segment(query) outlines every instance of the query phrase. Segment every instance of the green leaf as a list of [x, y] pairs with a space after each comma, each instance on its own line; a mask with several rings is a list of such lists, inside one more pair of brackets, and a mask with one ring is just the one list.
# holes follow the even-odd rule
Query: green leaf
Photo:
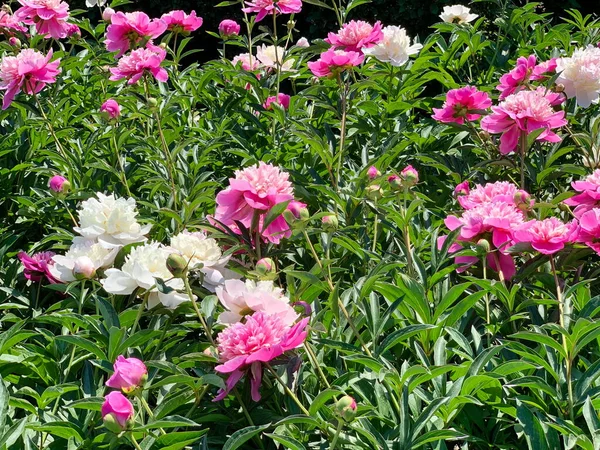
[[306, 447], [296, 440], [290, 437], [278, 434], [274, 434], [266, 433], [264, 435], [271, 438], [274, 441], [282, 445], [286, 448], [292, 450], [306, 450]]
[[249, 426], [233, 433], [230, 437], [225, 443], [222, 450], [235, 450], [239, 448], [246, 442], [256, 436], [263, 431], [269, 428], [272, 424], [265, 424], [267, 425], [253, 426]]
[[105, 354], [97, 345], [86, 339], [82, 337], [78, 336], [57, 336], [56, 340], [64, 341], [71, 344], [79, 347], [87, 351], [95, 356], [101, 360], [106, 360], [107, 358]]

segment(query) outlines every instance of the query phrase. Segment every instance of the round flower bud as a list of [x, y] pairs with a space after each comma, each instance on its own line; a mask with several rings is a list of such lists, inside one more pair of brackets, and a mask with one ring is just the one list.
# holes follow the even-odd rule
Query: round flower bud
[[483, 130], [479, 132], [478, 135], [483, 142], [485, 142], [490, 141], [491, 137], [490, 133], [484, 130]]
[[96, 273], [96, 268], [92, 260], [87, 256], [81, 256], [75, 259], [73, 267], [73, 276], [78, 280], [90, 279], [94, 277]]
[[531, 198], [530, 194], [523, 190], [518, 190], [515, 194], [513, 200], [516, 207], [520, 210], [524, 212], [531, 210], [534, 202]]
[[118, 434], [132, 428], [133, 424], [134, 409], [132, 404], [120, 391], [113, 391], [106, 395], [105, 400], [101, 408], [101, 412], [104, 424], [108, 430], [116, 434]]
[[556, 84], [553, 90], [557, 93], [561, 93], [564, 92], [565, 88], [566, 87], [562, 84]]
[[264, 276], [271, 275], [276, 273], [276, 267], [274, 261], [270, 258], [262, 258], [256, 263], [255, 270], [260, 276]]
[[312, 315], [312, 309], [311, 305], [304, 301], [298, 301], [293, 304], [294, 308], [303, 315], [303, 316], [308, 317]]
[[367, 198], [371, 200], [378, 200], [382, 198], [383, 196], [383, 191], [380, 185], [369, 185], [371, 186], [367, 186], [366, 191]]
[[21, 41], [17, 38], [15, 37], [11, 37], [9, 40], [9, 44], [17, 49], [20, 49], [22, 45]]
[[417, 170], [410, 165], [401, 171], [400, 175], [403, 181], [404, 187], [411, 187], [417, 184], [419, 180], [419, 176]]
[[299, 47], [306, 48], [310, 47], [310, 43], [309, 42], [305, 37], [302, 37], [297, 41], [296, 46]]
[[392, 190], [397, 191], [399, 191], [403, 189], [402, 179], [398, 176], [394, 174], [388, 177], [388, 182]]
[[294, 200], [289, 203], [287, 209], [283, 212], [283, 216], [287, 223], [294, 229], [302, 229], [306, 223], [310, 218], [310, 214], [304, 203]]
[[104, 21], [110, 23], [113, 15], [115, 14], [115, 10], [109, 7], [106, 7], [102, 13], [102, 17]]
[[356, 416], [357, 409], [357, 405], [354, 399], [350, 396], [345, 396], [339, 399], [335, 405], [335, 413], [346, 422], [351, 422]]
[[177, 253], [171, 253], [168, 257], [166, 263], [168, 269], [173, 276], [177, 278], [183, 278], [187, 275], [188, 263], [185, 258], [181, 255]]
[[296, 22], [290, 19], [287, 23], [287, 29], [290, 31], [292, 31], [294, 28], [296, 24]]
[[372, 180], [382, 175], [381, 174], [381, 173], [375, 166], [371, 166], [367, 171], [368, 178]]
[[338, 219], [336, 215], [332, 213], [322, 217], [321, 222], [322, 220], [323, 230], [328, 233], [337, 231], [339, 227], [339, 223]]
[[54, 192], [58, 194], [65, 194], [69, 192], [71, 186], [68, 180], [64, 177], [60, 175], [54, 175], [49, 181], [48, 185], [50, 189]]
[[156, 108], [158, 104], [157, 98], [151, 97], [147, 100], [149, 108]]
[[490, 252], [491, 248], [489, 241], [485, 239], [481, 239], [479, 240], [478, 240], [476, 245], [481, 252], [487, 254]]
[[236, 21], [228, 19], [224, 19], [226, 20], [221, 21], [218, 27], [219, 32], [222, 37], [228, 37], [235, 36], [239, 35], [241, 27]]

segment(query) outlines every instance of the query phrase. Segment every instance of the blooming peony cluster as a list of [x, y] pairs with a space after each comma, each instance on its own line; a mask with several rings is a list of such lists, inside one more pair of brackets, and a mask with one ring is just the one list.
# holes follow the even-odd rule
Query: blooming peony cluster
[[27, 27], [23, 26], [17, 17], [2, 9], [0, 12], [0, 31], [10, 36], [14, 35], [15, 32], [19, 32], [23, 33], [27, 32]]
[[69, 24], [66, 22], [69, 17], [69, 6], [66, 2], [59, 0], [18, 0], [22, 6], [15, 13], [15, 17], [19, 20], [28, 25], [34, 25], [38, 34], [48, 38], [61, 39], [69, 36]]
[[500, 83], [497, 87], [501, 94], [498, 99], [502, 100], [520, 90], [527, 87], [531, 81], [536, 81], [545, 79], [556, 70], [557, 64], [554, 58], [538, 64], [535, 55], [531, 55], [528, 57], [522, 57], [518, 58], [515, 68], [509, 72], [503, 75], [500, 79]]
[[433, 118], [443, 123], [454, 123], [463, 124], [465, 120], [474, 121], [479, 119], [484, 111], [491, 107], [492, 103], [487, 93], [479, 91], [476, 87], [466, 86], [462, 88], [450, 90], [447, 94], [443, 107], [441, 109], [433, 108], [434, 113]]
[[372, 46], [368, 47], [363, 46], [362, 51], [365, 55], [373, 57], [382, 62], [390, 63], [393, 67], [399, 67], [403, 65], [408, 61], [410, 56], [416, 54], [422, 49], [422, 45], [417, 43], [411, 45], [411, 41], [404, 28], [396, 26], [387, 26], [382, 29], [383, 37], [379, 42]]

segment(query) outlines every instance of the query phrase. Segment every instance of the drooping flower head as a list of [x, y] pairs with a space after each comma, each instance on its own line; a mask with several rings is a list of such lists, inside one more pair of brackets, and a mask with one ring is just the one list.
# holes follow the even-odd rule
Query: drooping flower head
[[337, 33], [330, 32], [325, 40], [335, 48], [349, 51], [360, 52], [364, 49], [372, 47], [380, 42], [384, 39], [384, 35], [381, 24], [379, 21], [372, 25], [364, 21], [357, 21], [353, 20], [343, 25]]
[[380, 61], [389, 63], [395, 67], [399, 67], [403, 65], [408, 61], [410, 56], [416, 54], [422, 49], [422, 45], [417, 43], [411, 45], [411, 40], [404, 28], [396, 26], [387, 26], [382, 29], [383, 37], [381, 41], [370, 47], [363, 47], [362, 52], [366, 55], [373, 57]]
[[593, 103], [597, 103], [600, 99], [600, 48], [590, 45], [585, 48], [576, 49], [571, 57], [559, 58], [556, 61], [556, 71], [560, 73], [556, 81], [557, 84], [563, 85], [565, 94], [570, 98], [576, 98], [577, 105], [587, 108]]
[[275, 96], [271, 96], [267, 98], [263, 106], [267, 110], [273, 109], [274, 105], [278, 105], [282, 107], [282, 108], [286, 110], [289, 108], [291, 98], [288, 94], [280, 93]]
[[23, 33], [27, 32], [27, 28], [21, 24], [17, 17], [2, 9], [0, 9], [0, 31], [10, 36], [12, 36], [15, 32], [19, 32]]
[[598, 254], [600, 255], [600, 208], [592, 208], [582, 213], [579, 219], [579, 232], [578, 241], [584, 243]]
[[66, 21], [69, 17], [69, 6], [66, 2], [59, 0], [18, 0], [22, 7], [15, 12], [15, 17], [27, 25], [35, 25], [38, 34], [48, 38], [61, 39], [66, 37], [68, 33], [68, 25]]
[[201, 17], [197, 17], [195, 11], [191, 11], [189, 15], [181, 10], [175, 10], [162, 15], [161, 19], [167, 23], [167, 29], [175, 33], [179, 33], [188, 34], [195, 31], [202, 26], [203, 20]]
[[101, 408], [101, 412], [105, 427], [114, 433], [118, 434], [127, 429], [130, 428], [134, 415], [134, 409], [132, 404], [120, 391], [114, 391], [107, 394]]
[[85, 278], [90, 278], [94, 276], [97, 270], [110, 267], [113, 263], [120, 247], [106, 248], [95, 240], [76, 236], [73, 240], [72, 244], [68, 251], [65, 255], [57, 255], [53, 256], [53, 264], [49, 269], [54, 278], [64, 283], [68, 283], [77, 279], [81, 276]]
[[236, 21], [228, 19], [224, 19], [226, 20], [221, 21], [218, 27], [219, 32], [221, 36], [226, 37], [236, 36], [239, 35], [241, 29], [240, 25]]
[[101, 105], [100, 111], [106, 113], [110, 119], [117, 119], [120, 115], [121, 111], [120, 106], [116, 100], [112, 99], [108, 99]]
[[441, 109], [433, 108], [434, 113], [433, 118], [443, 123], [453, 123], [463, 124], [465, 120], [472, 121], [479, 119], [483, 111], [491, 107], [492, 103], [487, 93], [483, 92], [472, 86], [466, 86], [462, 88], [450, 90], [447, 94], [443, 107]]
[[567, 125], [564, 111], [555, 111], [552, 104], [558, 101], [556, 94], [546, 92], [545, 88], [541, 87], [533, 91], [523, 90], [509, 96], [497, 106], [492, 106], [493, 113], [483, 118], [481, 122], [481, 128], [493, 134], [503, 133], [500, 139], [500, 153], [507, 154], [516, 149], [522, 133], [528, 134], [540, 128], [544, 129], [536, 140], [546, 142], [560, 142], [561, 138], [551, 130]]
[[579, 217], [584, 213], [593, 208], [600, 206], [600, 169], [596, 169], [593, 173], [589, 175], [583, 180], [573, 182], [572, 187], [580, 193], [564, 201], [565, 204], [571, 206], [575, 206], [574, 213], [575, 217]]
[[478, 15], [470, 13], [470, 8], [466, 7], [462, 5], [453, 5], [449, 6], [445, 6], [442, 12], [439, 17], [445, 22], [450, 23], [455, 23], [460, 24], [472, 22], [474, 20], [478, 17]]
[[58, 281], [52, 274], [50, 269], [54, 263], [52, 259], [55, 253], [50, 251], [45, 251], [36, 253], [30, 256], [24, 252], [19, 252], [18, 257], [24, 269], [24, 274], [27, 279], [34, 282], [40, 282], [45, 278], [51, 283], [57, 283]]
[[266, 314], [262, 312], [257, 312], [247, 317], [244, 323], [238, 322], [223, 330], [217, 337], [219, 357], [221, 364], [214, 369], [218, 372], [230, 374], [226, 382], [226, 386], [213, 401], [223, 400], [245, 373], [250, 377], [252, 399], [257, 402], [261, 398], [259, 390], [262, 381], [263, 363], [267, 363], [281, 356], [286, 352], [301, 346], [307, 336], [306, 327], [309, 319], [305, 319], [292, 326], [286, 325], [279, 316]]
[[135, 50], [119, 59], [117, 67], [109, 69], [112, 74], [110, 81], [117, 81], [124, 78], [128, 79], [128, 84], [134, 84], [146, 73], [151, 73], [157, 81], [164, 82], [168, 81], [168, 72], [160, 66], [166, 55], [166, 50], [156, 46], [141, 48]]
[[126, 393], [132, 392], [143, 385], [147, 376], [147, 369], [144, 363], [140, 360], [136, 358], [126, 358], [121, 355], [119, 355], [113, 366], [114, 370], [113, 374], [107, 381], [105, 385], [114, 389], [119, 389]]
[[225, 324], [233, 324], [242, 320], [244, 316], [259, 311], [269, 315], [275, 315], [279, 317], [284, 325], [290, 325], [294, 323], [298, 317], [298, 315], [289, 303], [289, 298], [284, 294], [282, 289], [275, 286], [272, 281], [263, 281], [255, 282], [251, 280], [242, 281], [240, 280], [226, 280], [223, 286], [217, 287], [216, 293], [221, 303], [227, 310], [219, 316], [218, 321]]
[[242, 9], [243, 12], [250, 13], [257, 13], [256, 22], [263, 20], [265, 16], [274, 14], [292, 14], [301, 12], [302, 6], [302, 0], [252, 0], [250, 1], [246, 0], [245, 3], [246, 7]]
[[565, 245], [576, 241], [578, 236], [578, 227], [576, 222], [565, 223], [554, 217], [552, 217], [542, 220], [532, 220], [525, 223], [513, 231], [513, 238], [515, 242], [529, 242], [533, 248], [543, 254], [550, 255], [564, 249]]
[[308, 67], [315, 76], [320, 77], [333, 77], [344, 71], [359, 65], [364, 61], [364, 55], [358, 52], [341, 50], [335, 50], [332, 48], [322, 53], [317, 61], [307, 63]]
[[117, 12], [110, 17], [111, 24], [107, 28], [105, 45], [109, 52], [118, 52], [116, 56], [118, 58], [130, 49], [134, 49], [141, 45], [144, 45], [151, 40], [157, 38], [165, 32], [167, 28], [167, 23], [161, 19], [151, 19], [143, 12], [138, 11], [130, 13]]
[[60, 59], [50, 62], [53, 55], [52, 49], [45, 57], [42, 53], [32, 49], [24, 49], [16, 56], [5, 56], [0, 65], [0, 90], [5, 90], [2, 108], [3, 110], [9, 107], [17, 93], [22, 91], [28, 94], [38, 93], [48, 84], [54, 83], [60, 71], [58, 67], [60, 63]]

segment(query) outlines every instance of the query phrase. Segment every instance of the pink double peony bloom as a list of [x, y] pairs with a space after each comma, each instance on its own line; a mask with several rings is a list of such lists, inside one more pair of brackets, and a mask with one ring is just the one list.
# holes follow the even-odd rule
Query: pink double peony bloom
[[101, 412], [105, 426], [111, 431], [115, 433], [119, 433], [129, 428], [130, 422], [133, 418], [134, 414], [134, 409], [132, 404], [121, 392], [113, 391], [105, 396], [105, 400], [101, 408]]
[[50, 271], [50, 267], [55, 263], [52, 258], [56, 253], [49, 251], [45, 251], [36, 253], [31, 256], [24, 252], [19, 252], [18, 257], [24, 268], [24, 274], [27, 279], [34, 282], [40, 282], [45, 278], [52, 284], [58, 283], [57, 279], [53, 277]]
[[317, 61], [307, 63], [308, 67], [315, 76], [320, 77], [333, 77], [346, 70], [362, 64], [364, 60], [364, 55], [354, 51], [336, 50], [332, 48], [322, 53]]
[[110, 119], [115, 119], [119, 117], [121, 113], [120, 106], [116, 100], [112, 99], [108, 99], [101, 105], [100, 111], [106, 113]]
[[547, 92], [545, 88], [541, 87], [532, 91], [520, 91], [507, 97], [504, 101], [497, 106], [492, 106], [492, 114], [483, 118], [481, 122], [481, 128], [493, 134], [501, 133], [499, 150], [504, 155], [516, 150], [522, 133], [527, 135], [542, 127], [543, 131], [535, 140], [549, 142], [560, 142], [561, 138], [551, 130], [567, 125], [564, 111], [554, 111], [553, 106], [561, 102], [559, 94]]
[[226, 19], [221, 21], [218, 28], [220, 35], [226, 37], [239, 35], [241, 28], [239, 24], [235, 20]]
[[60, 0], [18, 0], [22, 7], [15, 12], [15, 17], [28, 25], [35, 25], [38, 34], [48, 38], [60, 39], [64, 38], [68, 35], [69, 27], [66, 21], [69, 17], [69, 4]]
[[118, 52], [116, 58], [120, 57], [129, 50], [144, 45], [149, 41], [158, 37], [166, 31], [168, 25], [163, 19], [150, 19], [145, 13], [137, 11], [130, 13], [117, 12], [110, 17], [111, 24], [107, 27], [105, 46], [109, 52]]
[[24, 33], [27, 32], [27, 28], [20, 23], [19, 19], [15, 16], [3, 10], [0, 10], [0, 31], [11, 35], [15, 32], [20, 32]]
[[248, 53], [243, 53], [234, 57], [232, 61], [232, 65], [236, 66], [240, 63], [243, 70], [248, 71], [252, 71], [260, 69], [261, 67], [260, 61], [254, 56], [252, 56]]
[[109, 69], [112, 75], [109, 79], [112, 81], [117, 81], [124, 78], [128, 79], [128, 84], [134, 84], [148, 71], [155, 77], [157, 81], [164, 82], [168, 81], [168, 74], [165, 69], [160, 66], [166, 56], [166, 51], [159, 47], [155, 46], [148, 46], [150, 47], [137, 49], [119, 59], [117, 67]]
[[516, 243], [524, 242], [525, 243], [530, 243], [533, 248], [543, 254], [550, 255], [564, 249], [565, 245], [575, 242], [578, 236], [578, 227], [576, 222], [565, 223], [554, 217], [552, 217], [542, 220], [532, 220], [525, 223], [513, 231], [513, 238]]
[[60, 60], [50, 61], [53, 55], [52, 49], [46, 57], [41, 53], [32, 49], [24, 49], [16, 56], [5, 56], [0, 65], [0, 90], [6, 90], [3, 101], [2, 109], [8, 108], [18, 92], [22, 91], [28, 94], [39, 93], [47, 84], [56, 82], [56, 77], [60, 72], [59, 66]]
[[[468, 182], [461, 183], [457, 188], [457, 190], [460, 185], [463, 195], [458, 195], [457, 199], [460, 205], [467, 210], [486, 203], [496, 202], [500, 202], [515, 206], [515, 195], [520, 191], [517, 186], [512, 183], [503, 181], [491, 183], [487, 183], [484, 185], [478, 185], [472, 190], [468, 187]], [[467, 183], [465, 187], [464, 183]]]
[[257, 13], [256, 22], [261, 21], [265, 16], [274, 14], [292, 14], [301, 12], [302, 6], [302, 0], [250, 0], [252, 1], [245, 1], [246, 7], [241, 10], [247, 13]]
[[291, 236], [291, 231], [282, 214], [263, 230], [264, 217], [274, 206], [280, 203], [294, 200], [293, 188], [288, 173], [282, 171], [275, 166], [261, 162], [257, 165], [235, 172], [235, 178], [230, 178], [228, 188], [218, 193], [216, 199], [217, 206], [214, 219], [227, 226], [235, 232], [240, 232], [237, 222], [250, 229], [255, 215], [259, 215], [258, 226], [263, 239], [278, 244], [282, 238]]
[[370, 48], [384, 40], [384, 35], [382, 27], [379, 21], [372, 25], [364, 21], [355, 21], [353, 20], [343, 25], [337, 33], [330, 32], [324, 41], [332, 45], [332, 47], [361, 53], [363, 48]]
[[203, 19], [197, 16], [195, 11], [191, 11], [189, 15], [181, 10], [175, 10], [162, 15], [161, 19], [167, 23], [167, 29], [175, 33], [181, 33], [188, 34], [191, 32], [195, 31], [201, 27], [203, 23]]
[[114, 374], [106, 381], [106, 386], [116, 389], [119, 389], [126, 393], [133, 391], [143, 385], [147, 377], [147, 369], [144, 363], [140, 360], [136, 358], [126, 358], [121, 355], [118, 357], [113, 366], [114, 370]]
[[478, 120], [481, 116], [483, 111], [491, 107], [492, 102], [487, 93], [479, 91], [476, 87], [470, 86], [466, 86], [462, 88], [450, 90], [447, 94], [443, 107], [441, 109], [433, 108], [434, 113], [433, 118], [443, 123], [454, 123], [463, 124], [465, 120], [472, 121]]
[[592, 208], [582, 213], [579, 219], [579, 232], [578, 241], [584, 243], [600, 255], [600, 208]]
[[580, 193], [564, 201], [565, 205], [574, 206], [574, 215], [579, 218], [584, 213], [592, 209], [600, 206], [600, 169], [596, 169], [593, 173], [589, 175], [583, 180], [573, 182], [572, 187]]
[[538, 64], [535, 55], [531, 55], [528, 57], [522, 57], [518, 58], [515, 68], [501, 77], [500, 84], [496, 87], [501, 93], [498, 100], [503, 100], [510, 95], [514, 94], [521, 89], [528, 87], [531, 81], [545, 80], [550, 75], [555, 72], [557, 65], [555, 57], [549, 60]]
[[273, 105], [278, 105], [282, 107], [286, 110], [289, 108], [291, 98], [288, 94], [280, 93], [276, 96], [272, 96], [268, 97], [263, 105], [263, 109], [269, 110], [273, 109]]
[[214, 369], [218, 372], [230, 374], [226, 382], [226, 388], [220, 391], [214, 401], [219, 401], [225, 398], [245, 373], [250, 377], [251, 385], [251, 396], [254, 401], [259, 401], [261, 397], [259, 390], [262, 380], [263, 364], [281, 356], [286, 352], [301, 346], [307, 336], [306, 327], [309, 319], [304, 319], [292, 326], [285, 325], [281, 318], [261, 312], [257, 312], [247, 317], [245, 323], [238, 322], [223, 330], [217, 337], [219, 357], [221, 364]]

